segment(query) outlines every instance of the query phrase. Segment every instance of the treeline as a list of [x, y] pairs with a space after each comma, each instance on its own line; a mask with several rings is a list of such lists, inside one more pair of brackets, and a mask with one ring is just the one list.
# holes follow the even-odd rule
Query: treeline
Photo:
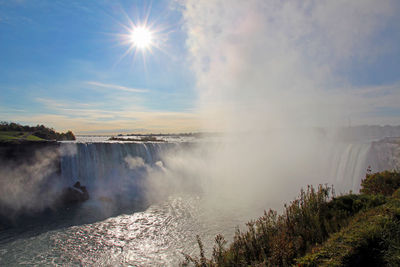
[[71, 132], [73, 131], [68, 131], [64, 133], [59, 133], [54, 130], [54, 129], [46, 127], [43, 125], [32, 126], [17, 124], [19, 123], [10, 122], [6, 122], [2, 121], [4, 122], [0, 122], [0, 131], [17, 132], [27, 132], [32, 134], [33, 135], [46, 140], [55, 140], [59, 141], [68, 140], [76, 140], [75, 135]]
[[320, 186], [316, 189], [309, 185], [306, 191], [302, 190], [298, 198], [285, 207], [282, 214], [278, 215], [276, 211], [270, 210], [257, 220], [247, 223], [248, 230], [244, 232], [237, 230], [233, 243], [228, 246], [223, 237], [219, 234], [215, 240], [215, 244], [211, 258], [206, 258], [202, 242], [198, 236], [198, 242], [200, 250], [200, 257], [192, 257], [187, 255], [183, 266], [192, 265], [201, 267], [212, 266], [400, 266], [400, 173], [386, 171], [381, 173], [367, 174], [361, 185], [361, 194], [351, 194], [335, 197], [330, 187]]

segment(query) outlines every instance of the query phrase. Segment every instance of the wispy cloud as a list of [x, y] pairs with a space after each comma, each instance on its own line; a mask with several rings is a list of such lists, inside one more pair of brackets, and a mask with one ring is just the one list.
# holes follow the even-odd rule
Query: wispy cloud
[[112, 89], [117, 90], [129, 92], [140, 93], [145, 93], [149, 91], [150, 90], [139, 88], [133, 88], [119, 85], [109, 84], [93, 81], [87, 81], [86, 84], [91, 85], [97, 87]]
[[131, 132], [187, 132], [198, 131], [200, 122], [198, 115], [194, 110], [178, 112], [159, 110], [153, 110], [142, 106], [122, 103], [116, 108], [101, 102], [92, 102], [88, 103], [77, 101], [70, 101], [47, 98], [35, 98], [35, 101], [42, 104], [49, 112], [30, 113], [29, 115], [16, 113], [10, 114], [5, 113], [0, 110], [0, 117], [4, 117], [7, 120], [31, 124], [42, 123], [61, 131], [71, 130], [75, 133], [108, 133]]

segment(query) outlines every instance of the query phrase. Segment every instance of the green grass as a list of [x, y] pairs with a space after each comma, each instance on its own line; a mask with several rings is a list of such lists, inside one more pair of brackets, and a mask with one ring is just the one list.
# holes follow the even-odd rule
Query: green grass
[[5, 142], [24, 141], [42, 141], [45, 139], [43, 139], [31, 134], [30, 132], [10, 131], [0, 131], [0, 142]]
[[18, 140], [19, 138], [19, 133], [21, 132], [12, 132], [4, 131], [0, 131], [0, 140], [6, 140], [4, 141], [11, 140]]
[[[0, 138], [0, 141], [5, 142], [16, 142], [31, 141], [50, 140], [54, 141], [55, 140], [59, 141], [68, 140], [74, 140], [76, 139], [74, 135], [70, 130], [64, 133], [60, 133], [51, 128], [49, 128], [43, 125], [32, 126], [17, 124], [19, 123], [8, 122], [4, 122], [0, 122], [0, 132], [2, 132], [2, 138]], [[41, 140], [31, 136], [32, 135], [41, 138]]]
[[41, 141], [45, 140], [41, 138], [34, 135], [31, 135], [27, 136], [25, 140], [32, 141]]
[[312, 252], [297, 260], [298, 266], [390, 266], [399, 266], [400, 262], [399, 235], [399, 231], [400, 205], [399, 201], [391, 200], [385, 205], [359, 213], [351, 221], [348, 226], [333, 235], [323, 244], [314, 248]]

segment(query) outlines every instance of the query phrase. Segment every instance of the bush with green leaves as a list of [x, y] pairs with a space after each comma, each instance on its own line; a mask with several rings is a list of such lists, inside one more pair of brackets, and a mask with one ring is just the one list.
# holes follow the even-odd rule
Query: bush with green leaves
[[385, 171], [377, 173], [371, 174], [367, 174], [365, 179], [361, 182], [361, 188], [360, 192], [366, 194], [371, 194], [375, 195], [380, 194], [387, 196], [392, 195], [400, 186], [400, 174], [396, 171]]

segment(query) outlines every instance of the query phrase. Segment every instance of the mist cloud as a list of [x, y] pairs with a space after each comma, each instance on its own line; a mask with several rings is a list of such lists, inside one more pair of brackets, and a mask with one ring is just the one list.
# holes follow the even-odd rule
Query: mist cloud
[[[14, 162], [3, 162], [0, 167], [0, 215], [11, 217], [21, 212], [32, 212], [39, 211], [52, 206], [56, 202], [63, 185], [58, 174], [58, 170], [59, 154], [55, 149], [38, 149], [30, 158], [27, 153], [26, 157]], [[70, 151], [67, 153], [74, 153]]]
[[345, 179], [357, 179], [357, 177], [343, 177], [339, 180], [328, 170], [338, 168], [331, 159], [332, 155], [342, 153], [338, 141], [331, 138], [331, 133], [313, 128], [347, 126], [350, 118], [353, 124], [368, 123], [399, 123], [398, 118], [381, 116], [376, 113], [378, 108], [395, 106], [394, 99], [399, 100], [398, 83], [381, 86], [361, 86], [354, 84], [344, 73], [352, 71], [354, 66], [371, 65], [383, 55], [391, 53], [395, 39], [381, 38], [381, 33], [395, 22], [400, 6], [396, 1], [291, 1], [270, 0], [230, 1], [216, 0], [204, 1], [186, 0], [181, 1], [191, 65], [195, 76], [199, 99], [198, 104], [204, 130], [218, 130], [226, 134], [222, 145], [216, 145], [203, 156], [193, 155], [182, 159], [188, 166], [205, 166], [197, 170], [191, 169], [202, 182], [204, 193], [209, 195], [213, 206], [217, 203], [235, 208], [240, 205], [253, 208], [257, 203], [263, 207], [280, 206], [282, 201], [287, 201], [293, 198], [300, 188], [310, 184], [329, 183], [339, 187], [341, 191], [351, 190]]
[[140, 167], [144, 167], [145, 165], [144, 160], [140, 157], [133, 157], [129, 156], [124, 159], [125, 161], [128, 165], [130, 169], [135, 169]]
[[[284, 127], [288, 125], [309, 126], [334, 126], [346, 124], [348, 117], [354, 117], [354, 121], [364, 123], [366, 114], [374, 111], [374, 106], [367, 106], [362, 103], [364, 96], [354, 92], [354, 86], [342, 75], [343, 71], [351, 71], [352, 64], [371, 64], [380, 56], [390, 51], [393, 40], [382, 39], [378, 34], [395, 21], [395, 16], [399, 10], [399, 4], [395, 1], [266, 1], [189, 1], [184, 1], [184, 15], [193, 69], [196, 75], [200, 99], [199, 106], [207, 122], [205, 127], [213, 128], [217, 127], [232, 130], [272, 127]], [[384, 93], [377, 87], [376, 103], [387, 104], [379, 99]], [[399, 94], [393, 95], [399, 100]]]

